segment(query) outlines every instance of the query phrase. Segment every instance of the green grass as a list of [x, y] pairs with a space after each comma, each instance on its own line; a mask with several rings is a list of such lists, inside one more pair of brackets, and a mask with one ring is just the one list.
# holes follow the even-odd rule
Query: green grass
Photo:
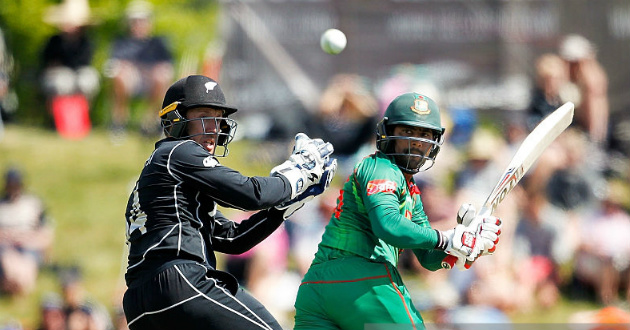
[[[44, 201], [55, 224], [55, 238], [50, 257], [51, 262], [60, 265], [78, 265], [83, 269], [85, 287], [92, 298], [107, 306], [112, 306], [123, 286], [125, 224], [124, 215], [128, 194], [144, 162], [152, 150], [155, 141], [131, 133], [123, 145], [112, 145], [106, 130], [94, 130], [87, 138], [77, 141], [61, 139], [54, 131], [25, 127], [7, 126], [0, 140], [0, 171], [4, 172], [8, 166], [18, 166], [23, 172], [28, 190], [40, 196]], [[25, 327], [34, 327], [38, 319], [38, 303], [43, 292], [60, 290], [53, 270], [44, 269], [39, 278], [36, 291], [25, 297], [11, 298], [4, 296], [0, 298], [0, 325], [11, 319], [20, 320]], [[248, 175], [262, 175], [271, 168], [265, 164], [264, 168], [254, 161], [235, 166]], [[235, 142], [231, 147], [231, 155], [245, 155], [238, 150], [245, 148], [245, 142]], [[230, 156], [223, 161], [226, 165], [232, 165], [242, 159]]]
[[[0, 143], [0, 168], [5, 169], [9, 166], [17, 166], [23, 170], [28, 190], [42, 197], [55, 224], [55, 240], [50, 257], [51, 262], [62, 265], [78, 265], [83, 269], [85, 286], [91, 297], [107, 305], [116, 298], [115, 292], [121, 285], [121, 263], [124, 245], [124, 214], [129, 188], [147, 156], [152, 149], [152, 142], [132, 137], [123, 145], [115, 146], [110, 143], [106, 132], [95, 131], [88, 137], [79, 141], [62, 140], [54, 131], [8, 126]], [[36, 292], [26, 297], [12, 299], [5, 297], [0, 300], [0, 320], [12, 317], [22, 321], [25, 326], [32, 326], [37, 319], [37, 306], [42, 292], [59, 290], [56, 278], [52, 271], [44, 271], [40, 277]]]
[[[62, 265], [79, 264], [84, 274], [84, 283], [90, 297], [111, 308], [123, 288], [125, 209], [128, 194], [145, 160], [153, 149], [154, 141], [131, 133], [123, 145], [112, 145], [106, 131], [96, 129], [85, 139], [78, 141], [64, 140], [51, 130], [12, 126], [8, 126], [0, 140], [0, 169], [3, 173], [9, 164], [18, 166], [23, 170], [28, 189], [42, 197], [56, 223], [56, 236], [51, 255], [51, 262]], [[44, 270], [38, 280], [36, 291], [25, 297], [14, 298], [0, 297], [0, 326], [10, 319], [18, 319], [26, 328], [34, 328], [39, 320], [38, 311], [39, 299], [44, 292], [60, 290], [53, 271]], [[223, 164], [237, 169], [247, 175], [266, 175], [278, 156], [285, 154], [281, 147], [267, 148], [242, 141], [235, 141], [230, 146], [230, 156], [222, 160]], [[525, 323], [529, 322], [554, 323], [566, 322], [567, 316], [578, 310], [596, 308], [591, 303], [573, 302], [564, 299], [558, 307], [550, 310], [537, 310], [530, 313], [513, 315], [515, 322]]]

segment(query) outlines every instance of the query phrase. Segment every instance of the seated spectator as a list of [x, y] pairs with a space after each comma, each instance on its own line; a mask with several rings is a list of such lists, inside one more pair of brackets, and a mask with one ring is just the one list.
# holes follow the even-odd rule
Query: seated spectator
[[142, 0], [136, 0], [129, 3], [126, 12], [126, 22], [128, 26], [128, 35], [119, 38], [114, 42], [111, 52], [111, 56], [106, 65], [105, 75], [112, 79], [113, 86], [112, 103], [112, 133], [117, 134], [123, 134], [130, 119], [129, 107], [131, 99], [135, 97], [142, 97], [147, 99], [149, 108], [142, 112], [141, 130], [146, 134], [157, 135], [161, 133], [160, 123], [155, 114], [156, 109], [161, 109], [162, 97], [171, 83], [174, 76], [173, 60], [171, 52], [162, 36], [152, 36], [153, 23], [152, 18], [153, 13], [151, 4]]
[[87, 0], [65, 0], [61, 4], [51, 7], [44, 18], [45, 22], [55, 25], [59, 31], [48, 39], [42, 54], [42, 88], [48, 100], [57, 95], [68, 95], [83, 94], [87, 99], [91, 99], [98, 93], [100, 86], [100, 78], [98, 72], [92, 65], [94, 48], [87, 34], [87, 27], [90, 21], [90, 10]]
[[30, 293], [34, 288], [39, 268], [45, 260], [47, 252], [53, 242], [53, 229], [49, 220], [46, 215], [42, 200], [38, 197], [25, 191], [24, 185], [21, 173], [15, 169], [9, 169], [5, 175], [5, 187], [4, 194], [0, 202], [0, 291], [13, 295]]
[[618, 295], [620, 287], [626, 287], [625, 299], [630, 299], [629, 275], [630, 271], [630, 241], [627, 236], [630, 231], [630, 215], [627, 210], [630, 206], [630, 188], [627, 183], [619, 180], [611, 180], [608, 184], [607, 193], [601, 201], [599, 209], [595, 214], [585, 219], [581, 227], [582, 231], [581, 243], [576, 254], [576, 261], [575, 276], [581, 282], [595, 289], [597, 300], [606, 305], [616, 303], [619, 299]]
[[104, 330], [111, 329], [112, 325], [111, 317], [103, 305], [89, 298], [84, 286], [81, 272], [78, 267], [72, 267], [64, 269], [60, 272], [60, 279], [62, 287], [62, 292], [64, 308], [64, 313], [66, 318], [67, 330]]
[[0, 27], [0, 136], [1, 138], [3, 123], [13, 119], [9, 117], [14, 113], [17, 108], [17, 95], [10, 85], [10, 77], [13, 71], [13, 59], [8, 50], [8, 48], [5, 42], [4, 35]]
[[61, 298], [55, 293], [49, 293], [44, 296], [40, 305], [40, 323], [36, 330], [66, 330], [66, 323], [65, 316], [63, 310], [63, 302]]
[[558, 233], [550, 222], [557, 220], [548, 211], [549, 206], [543, 194], [537, 194], [526, 197], [520, 213], [521, 217], [515, 230], [514, 243], [514, 262], [516, 269], [516, 278], [519, 288], [523, 291], [522, 300], [523, 309], [529, 310], [535, 306], [540, 306], [551, 309], [557, 302], [559, 297], [559, 291], [557, 275], [558, 267], [554, 259], [553, 250], [556, 237]]

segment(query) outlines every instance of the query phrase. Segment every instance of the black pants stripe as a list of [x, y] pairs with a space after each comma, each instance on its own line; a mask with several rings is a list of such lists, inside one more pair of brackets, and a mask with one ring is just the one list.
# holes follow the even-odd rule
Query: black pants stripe
[[125, 294], [123, 301], [123, 305], [130, 329], [135, 330], [154, 329], [158, 330], [175, 329], [235, 329], [278, 330], [282, 329], [273, 316], [266, 310], [264, 306], [249, 294], [241, 289], [227, 283], [216, 276], [220, 273], [213, 270], [209, 271], [201, 265], [194, 263], [184, 263], [171, 266], [140, 285], [130, 287]]

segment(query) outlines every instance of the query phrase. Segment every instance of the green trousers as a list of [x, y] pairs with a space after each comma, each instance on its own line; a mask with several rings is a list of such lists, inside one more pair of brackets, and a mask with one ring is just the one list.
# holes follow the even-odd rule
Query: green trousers
[[370, 330], [382, 329], [405, 330], [415, 329], [420, 330], [425, 329], [422, 317], [414, 307], [408, 291], [404, 285], [397, 268], [388, 263], [376, 263], [362, 257], [347, 257], [313, 265], [306, 274], [299, 289], [296, 301], [295, 330], [319, 329]]

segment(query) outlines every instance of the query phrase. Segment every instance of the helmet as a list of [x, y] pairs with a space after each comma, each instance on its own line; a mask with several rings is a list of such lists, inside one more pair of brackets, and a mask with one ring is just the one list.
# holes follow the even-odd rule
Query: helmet
[[[426, 170], [433, 166], [435, 159], [443, 142], [445, 128], [441, 126], [440, 112], [439, 108], [435, 102], [427, 96], [416, 93], [406, 93], [397, 97], [388, 105], [383, 118], [377, 125], [376, 134], [376, 146], [378, 150], [394, 158], [398, 167], [404, 172], [414, 174], [420, 171]], [[429, 129], [433, 131], [434, 139], [430, 140], [419, 138], [400, 136], [393, 136], [393, 127], [397, 125], [404, 125]], [[411, 141], [418, 141], [431, 144], [430, 152], [425, 155], [408, 152], [404, 153], [397, 153], [395, 150], [395, 144], [396, 140], [406, 140], [411, 146]], [[412, 158], [419, 158], [420, 162], [412, 162]], [[413, 163], [418, 165], [410, 165]]]
[[233, 140], [237, 124], [234, 120], [227, 118], [230, 114], [236, 113], [237, 109], [226, 104], [225, 97], [218, 83], [212, 79], [201, 75], [192, 75], [179, 80], [169, 87], [166, 93], [163, 101], [162, 108], [159, 114], [164, 132], [166, 136], [178, 139], [188, 139], [192, 137], [186, 130], [187, 124], [190, 120], [186, 119], [186, 111], [192, 108], [208, 107], [224, 111], [222, 117], [212, 117], [198, 118], [193, 120], [202, 120], [214, 119], [216, 122], [216, 127], [220, 128], [218, 133], [201, 133], [204, 134], [218, 134], [217, 142], [217, 146], [223, 148], [223, 154], [214, 154], [217, 156], [226, 156], [228, 153], [227, 144]]

